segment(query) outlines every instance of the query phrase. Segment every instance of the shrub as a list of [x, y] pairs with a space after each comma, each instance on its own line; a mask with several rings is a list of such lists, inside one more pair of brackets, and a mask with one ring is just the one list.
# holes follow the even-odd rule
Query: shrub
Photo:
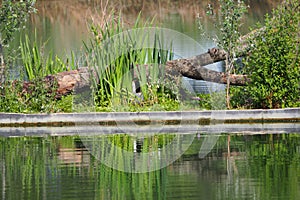
[[[288, 0], [282, 4], [275, 10], [272, 12], [273, 16], [266, 15], [265, 22], [265, 28], [263, 32], [260, 36], [255, 38], [255, 41], [251, 41], [252, 45], [252, 49], [250, 52], [250, 56], [247, 58], [245, 72], [250, 75], [251, 81], [245, 88], [236, 89], [232, 101], [235, 106], [243, 106], [255, 108], [273, 108], [296, 107], [300, 106], [299, 92], [300, 70], [299, 44], [300, 40], [300, 4], [298, 0]], [[243, 94], [243, 98], [239, 97]]]
[[62, 112], [72, 112], [72, 96], [63, 97], [58, 101], [55, 96], [56, 94], [57, 85], [48, 85], [44, 79], [40, 78], [34, 80], [30, 82], [25, 82], [17, 80], [13, 81], [5, 81], [0, 90], [0, 112], [25, 113], [39, 113]]

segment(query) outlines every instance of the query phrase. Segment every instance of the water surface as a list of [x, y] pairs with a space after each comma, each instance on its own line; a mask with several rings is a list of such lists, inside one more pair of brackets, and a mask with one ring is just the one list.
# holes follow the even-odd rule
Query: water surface
[[[212, 149], [205, 157], [199, 158], [199, 151], [208, 135], [202, 134], [195, 135], [195, 139], [187, 151], [177, 160], [168, 166], [156, 171], [145, 173], [128, 173], [112, 169], [104, 165], [86, 150], [78, 136], [53, 137], [0, 137], [0, 170], [1, 184], [0, 189], [1, 199], [104, 199], [189, 199], [193, 200], [200, 199], [300, 199], [300, 139], [299, 134], [289, 134], [248, 135], [240, 134], [219, 134], [211, 137], [218, 137], [217, 142]], [[140, 148], [142, 152], [147, 150], [149, 146], [144, 141], [144, 145]], [[130, 146], [124, 146], [121, 148], [129, 148]]]

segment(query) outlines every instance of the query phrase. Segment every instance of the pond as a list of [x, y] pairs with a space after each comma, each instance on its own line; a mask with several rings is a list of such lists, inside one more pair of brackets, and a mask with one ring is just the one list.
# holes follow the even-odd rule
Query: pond
[[[300, 133], [262, 134], [231, 134], [225, 133], [221, 134], [197, 133], [190, 134], [193, 139], [186, 151], [174, 161], [166, 166], [153, 171], [138, 173], [131, 173], [112, 168], [109, 164], [98, 156], [103, 153], [103, 148], [89, 149], [87, 141], [101, 141], [132, 152], [137, 160], [139, 155], [149, 152], [160, 152], [162, 156], [164, 152], [164, 146], [168, 146], [178, 135], [169, 133], [139, 137], [139, 134], [104, 134], [91, 137], [86, 135], [66, 136], [57, 136], [51, 135], [24, 137], [0, 137], [0, 185], [0, 191], [1, 199], [101, 199], [189, 199], [193, 200], [202, 199], [300, 199]], [[117, 168], [122, 169], [127, 163], [118, 155], [116, 151], [110, 150], [110, 157], [118, 157], [118, 164]], [[214, 142], [209, 152], [202, 148], [208, 143]], [[149, 164], [150, 160], [143, 160], [144, 164]]]
[[[78, 128], [64, 127], [0, 127], [0, 199], [123, 199], [254, 199], [300, 199], [300, 146], [299, 123], [287, 125], [279, 123], [269, 129], [266, 124], [260, 124], [266, 131], [260, 131], [255, 124], [243, 124], [242, 128], [237, 126], [235, 131], [218, 132], [222, 127], [218, 127], [213, 131], [187, 131], [191, 126], [181, 129], [172, 128], [175, 132], [147, 132], [151, 127], [141, 127], [135, 132], [116, 131], [112, 133], [106, 129], [100, 134], [84, 133], [89, 127]], [[76, 54], [82, 50], [82, 41], [88, 41], [89, 37], [86, 21], [99, 6], [99, 1], [66, 0], [62, 1], [39, 0], [38, 5], [39, 13], [31, 19], [28, 30], [32, 34], [35, 30], [42, 41], [48, 41], [45, 49], [52, 50], [60, 56], [68, 55], [73, 50]], [[177, 1], [176, 5], [169, 8], [160, 1], [152, 1], [157, 3], [150, 3], [146, 1], [116, 1], [117, 9], [123, 10], [125, 21], [130, 25], [134, 21], [141, 7], [143, 11], [142, 18], [157, 16], [157, 22], [162, 27], [168, 28], [185, 34], [199, 43], [201, 48], [196, 51], [186, 50], [185, 55], [192, 56], [203, 52], [216, 45], [210, 40], [202, 37], [198, 28], [197, 12], [202, 17], [208, 1]], [[249, 13], [244, 22], [246, 27], [242, 32], [248, 32], [247, 27], [263, 20], [263, 15], [268, 12], [277, 5], [279, 1], [258, 1], [247, 1], [250, 5]], [[203, 20], [204, 26], [209, 33], [216, 31], [211, 21]], [[193, 87], [203, 91], [203, 83], [190, 81]], [[215, 64], [215, 69], [221, 70], [222, 64]], [[179, 44], [185, 42], [177, 40]], [[244, 127], [251, 127], [250, 131]], [[153, 130], [159, 130], [158, 126]]]

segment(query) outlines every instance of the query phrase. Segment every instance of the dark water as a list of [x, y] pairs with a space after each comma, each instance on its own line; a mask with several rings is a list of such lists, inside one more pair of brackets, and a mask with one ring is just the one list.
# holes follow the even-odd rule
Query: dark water
[[[224, 134], [216, 136], [217, 141], [213, 148], [206, 156], [199, 158], [199, 151], [208, 135], [197, 135], [188, 150], [177, 160], [168, 166], [152, 172], [142, 173], [128, 173], [112, 169], [102, 164], [84, 148], [81, 138], [75, 136], [55, 137], [0, 137], [0, 199], [105, 199], [189, 199], [193, 200], [202, 199], [300, 199], [300, 134], [292, 134], [247, 135], [239, 134], [231, 135]], [[131, 136], [122, 137], [122, 148], [129, 148], [130, 140]], [[144, 144], [141, 148], [141, 153], [151, 145], [144, 140]], [[161, 144], [161, 137], [157, 142]], [[106, 137], [115, 138], [111, 135]]]

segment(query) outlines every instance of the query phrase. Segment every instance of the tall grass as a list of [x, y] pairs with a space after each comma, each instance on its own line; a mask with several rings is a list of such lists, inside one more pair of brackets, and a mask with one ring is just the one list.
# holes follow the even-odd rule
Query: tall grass
[[[87, 65], [93, 67], [97, 72], [97, 76], [94, 80], [94, 87], [96, 95], [96, 101], [99, 107], [105, 106], [128, 105], [137, 102], [151, 104], [157, 103], [161, 92], [163, 92], [163, 81], [164, 68], [162, 64], [173, 57], [172, 50], [172, 44], [165, 45], [162, 38], [160, 38], [158, 32], [154, 34], [154, 41], [152, 38], [154, 33], [148, 27], [152, 25], [151, 21], [142, 23], [138, 17], [131, 30], [125, 29], [122, 23], [121, 17], [117, 18], [119, 19], [108, 22], [103, 26], [92, 25], [91, 29], [93, 36], [89, 44], [85, 44], [87, 55]], [[155, 44], [148, 44], [153, 41]]]
[[75, 67], [75, 57], [73, 51], [71, 54], [71, 62], [69, 63], [63, 60], [56, 55], [55, 56], [51, 50], [48, 54], [49, 55], [45, 55], [44, 49], [47, 42], [41, 45], [38, 42], [36, 32], [33, 41], [30, 41], [29, 37], [26, 33], [24, 41], [21, 37], [20, 44], [22, 63], [23, 63], [26, 76], [29, 80], [31, 80], [44, 77], [50, 74], [55, 74], [59, 72], [65, 71]]

